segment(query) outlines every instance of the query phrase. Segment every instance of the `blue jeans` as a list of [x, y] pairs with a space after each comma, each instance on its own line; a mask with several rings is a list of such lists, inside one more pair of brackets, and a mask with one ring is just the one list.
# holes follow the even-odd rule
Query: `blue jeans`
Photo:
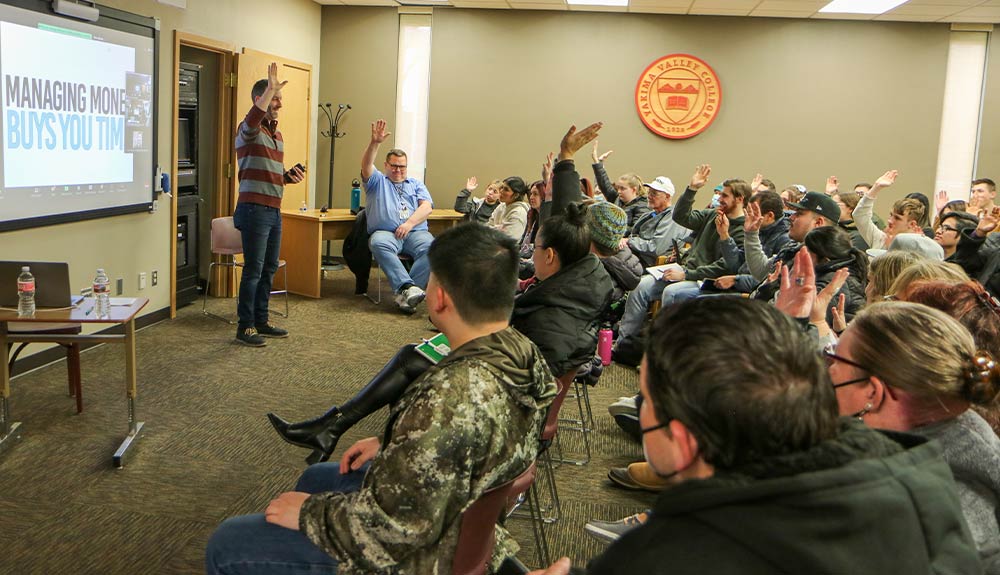
[[279, 209], [251, 203], [238, 203], [234, 215], [234, 225], [241, 232], [244, 261], [237, 310], [240, 330], [256, 325], [268, 324], [268, 304], [274, 275], [278, 268], [281, 236], [281, 215]]
[[654, 299], [659, 298], [664, 308], [679, 302], [698, 297], [701, 293], [698, 283], [694, 281], [683, 281], [671, 283], [654, 279], [650, 274], [642, 275], [639, 285], [629, 293], [622, 319], [619, 325], [619, 340], [637, 337], [645, 320], [649, 305]]
[[[428, 231], [411, 231], [404, 240], [397, 239], [392, 232], [384, 231], [376, 231], [371, 234], [369, 241], [369, 246], [374, 258], [386, 275], [393, 291], [397, 293], [404, 284], [411, 283], [422, 289], [426, 289], [430, 271], [428, 260], [426, 255], [434, 238]], [[406, 269], [397, 256], [402, 253], [413, 258], [413, 264], [408, 274]]]
[[[337, 574], [338, 562], [308, 539], [303, 533], [266, 522], [263, 513], [230, 518], [223, 522], [211, 536], [206, 549], [206, 573], [210, 575], [257, 574], [263, 575], [308, 574]], [[321, 463], [308, 467], [298, 481], [295, 490], [308, 493], [337, 492], [353, 492], [359, 489], [368, 468], [367, 464], [357, 471], [341, 476], [338, 463]]]

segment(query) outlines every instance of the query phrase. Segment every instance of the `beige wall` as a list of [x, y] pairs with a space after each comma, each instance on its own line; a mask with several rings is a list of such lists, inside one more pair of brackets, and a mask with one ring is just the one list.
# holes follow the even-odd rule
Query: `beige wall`
[[[930, 191], [934, 181], [948, 35], [946, 25], [587, 13], [436, 10], [434, 17], [428, 184], [439, 201], [452, 197], [470, 174], [486, 180], [515, 173], [535, 179], [543, 153], [555, 149], [570, 123], [606, 122], [600, 137], [601, 148], [616, 150], [606, 165], [612, 175], [634, 170], [647, 180], [660, 174], [669, 176], [679, 188], [688, 181], [696, 163], [713, 164], [712, 182], [731, 177], [751, 178], [758, 170], [781, 186], [797, 182], [821, 190], [827, 175], [836, 174], [846, 184], [873, 179], [892, 166], [902, 173], [895, 192]], [[722, 110], [710, 129], [688, 140], [673, 141], [658, 137], [642, 125], [632, 104], [637, 77], [656, 58], [671, 53], [690, 53], [708, 62], [720, 77], [723, 95]], [[577, 158], [586, 176], [591, 176], [588, 151]]]
[[988, 54], [982, 123], [981, 127], [977, 166], [975, 177], [986, 177], [997, 181], [1000, 177], [1000, 48], [994, 38], [991, 38]]
[[[321, 35], [323, 64], [319, 72], [319, 97], [317, 103], [331, 102], [335, 112], [338, 104], [352, 104], [352, 109], [345, 113], [339, 128], [346, 136], [337, 140], [335, 154], [333, 207], [349, 207], [351, 180], [359, 177], [361, 156], [370, 139], [372, 120], [383, 118], [392, 123], [395, 112], [397, 59], [398, 16], [396, 8], [343, 7], [323, 8]], [[317, 205], [325, 205], [328, 191], [330, 168], [330, 138], [318, 137], [315, 169]], [[327, 120], [321, 115], [317, 130], [326, 130]], [[384, 145], [383, 152], [392, 146]]]
[[[170, 162], [172, 127], [173, 42], [175, 29], [234, 44], [237, 48], [248, 47], [308, 63], [318, 70], [320, 62], [320, 43], [319, 28], [321, 7], [311, 0], [283, 0], [280, 5], [268, 0], [191, 0], [183, 10], [161, 4], [153, 0], [102, 0], [103, 5], [161, 19], [159, 63], [158, 163], [166, 170]], [[105, 267], [112, 279], [125, 277], [125, 294], [151, 298], [146, 313], [169, 307], [170, 239], [174, 227], [165, 195], [157, 212], [127, 215], [0, 234], [0, 253], [4, 259], [70, 261], [71, 281], [74, 289], [89, 285], [97, 267]], [[138, 292], [138, 272], [159, 270], [159, 284]], [[315, 94], [318, 74], [313, 74]]]

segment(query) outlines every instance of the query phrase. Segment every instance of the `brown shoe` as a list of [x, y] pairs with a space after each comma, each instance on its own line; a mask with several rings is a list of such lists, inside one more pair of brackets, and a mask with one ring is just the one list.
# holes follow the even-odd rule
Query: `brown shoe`
[[621, 487], [632, 490], [641, 490], [653, 492], [660, 492], [673, 483], [670, 479], [659, 476], [646, 462], [631, 463], [627, 468], [613, 468], [609, 470], [608, 477], [612, 482]]

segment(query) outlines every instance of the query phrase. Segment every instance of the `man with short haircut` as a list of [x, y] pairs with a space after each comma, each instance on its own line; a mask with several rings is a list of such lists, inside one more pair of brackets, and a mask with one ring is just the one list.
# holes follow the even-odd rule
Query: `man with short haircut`
[[[376, 169], [374, 163], [379, 147], [390, 135], [386, 130], [386, 121], [379, 119], [371, 125], [371, 140], [362, 157], [362, 176], [365, 183], [367, 224], [371, 253], [386, 276], [395, 295], [395, 304], [404, 313], [412, 314], [425, 296], [424, 289], [427, 285], [429, 270], [426, 254], [433, 240], [426, 221], [433, 208], [433, 201], [426, 186], [419, 180], [407, 177], [408, 158], [403, 150], [392, 148], [385, 157], [385, 174]], [[408, 272], [399, 258], [400, 253], [412, 257], [412, 266]]]
[[709, 164], [702, 164], [697, 167], [686, 190], [679, 199], [673, 213], [674, 221], [694, 231], [696, 236], [682, 266], [667, 269], [659, 279], [648, 274], [643, 276], [638, 286], [629, 296], [620, 325], [615, 360], [627, 364], [637, 364], [638, 337], [650, 302], [659, 297], [664, 307], [700, 295], [699, 281], [737, 272], [738, 266], [731, 269], [722, 254], [719, 231], [720, 227], [727, 227], [729, 236], [740, 245], [743, 240], [744, 206], [751, 195], [750, 185], [746, 181], [735, 179], [726, 180], [720, 193], [718, 209], [692, 210], [697, 190], [704, 186], [711, 171]]
[[745, 224], [745, 255], [747, 266], [755, 279], [759, 282], [764, 281], [774, 268], [777, 262], [790, 263], [806, 235], [811, 231], [820, 227], [837, 225], [840, 218], [840, 210], [836, 202], [826, 194], [810, 191], [805, 194], [799, 202], [788, 204], [794, 211], [789, 217], [788, 242], [779, 248], [769, 258], [762, 244], [761, 228], [767, 222], [760, 206], [752, 204], [748, 206]]
[[941, 216], [940, 224], [935, 232], [934, 241], [938, 243], [942, 248], [944, 253], [945, 261], [953, 262], [957, 246], [962, 235], [966, 230], [973, 231], [977, 227], [979, 220], [976, 216], [963, 212], [947, 212]]
[[[854, 418], [839, 418], [835, 390], [824, 361], [811, 338], [793, 320], [766, 303], [735, 298], [705, 298], [665, 309], [653, 323], [639, 377], [643, 400], [639, 415], [644, 453], [655, 472], [678, 483], [660, 493], [646, 523], [626, 533], [586, 566], [587, 575], [622, 574], [670, 575], [713, 574], [982, 573], [976, 548], [964, 519], [951, 471], [937, 443], [904, 434], [878, 432]], [[534, 575], [563, 575], [569, 572], [569, 560], [564, 558]], [[801, 289], [815, 290], [814, 279], [803, 278]]]
[[691, 230], [674, 221], [671, 203], [675, 190], [672, 180], [665, 176], [659, 176], [651, 182], [642, 184], [647, 190], [646, 200], [649, 210], [636, 219], [629, 232], [618, 242], [621, 248], [628, 247], [639, 259], [645, 267], [654, 266], [659, 256], [667, 255], [676, 241], [680, 242], [690, 234]]
[[875, 201], [880, 191], [891, 186], [898, 175], [898, 171], [891, 170], [882, 175], [867, 192], [862, 196], [852, 214], [855, 225], [866, 242], [874, 249], [886, 249], [896, 234], [903, 233], [924, 233], [919, 221], [924, 216], [926, 209], [920, 201], [913, 199], [902, 199], [895, 202], [884, 231], [880, 230], [872, 221], [872, 214]]
[[434, 241], [428, 253], [431, 268], [426, 299], [431, 321], [447, 336], [452, 350], [443, 360], [412, 382], [391, 409], [383, 440], [373, 437], [358, 441], [343, 454], [340, 463], [320, 463], [307, 468], [294, 491], [281, 494], [268, 505], [266, 513], [227, 519], [211, 537], [206, 554], [206, 572], [213, 574], [316, 572], [450, 574], [463, 512], [486, 491], [521, 475], [535, 459], [547, 409], [557, 392], [554, 378], [537, 347], [509, 325], [518, 266], [518, 248], [513, 239], [498, 231], [474, 223], [450, 229]]
[[278, 268], [282, 223], [280, 211], [285, 184], [302, 182], [305, 174], [296, 166], [286, 172], [283, 163], [284, 154], [282, 137], [277, 128], [278, 111], [282, 108], [281, 89], [288, 81], [278, 81], [278, 65], [272, 62], [268, 68], [268, 77], [254, 83], [251, 93], [254, 104], [239, 126], [235, 142], [238, 165], [239, 193], [232, 221], [241, 234], [244, 261], [237, 310], [239, 320], [236, 337], [236, 342], [253, 347], [261, 347], [267, 344], [263, 337], [282, 338], [289, 336], [287, 330], [270, 324], [268, 306], [274, 275]]
[[[784, 204], [780, 194], [766, 190], [754, 194], [751, 198], [746, 211], [750, 211], [750, 203], [754, 206], [755, 212], [761, 215], [760, 230], [752, 233], [758, 234], [757, 244], [761, 248], [764, 256], [770, 258], [777, 254], [790, 243], [789, 233], [791, 222], [790, 218], [784, 215]], [[730, 290], [740, 293], [749, 293], [762, 281], [753, 276], [745, 259], [745, 250], [726, 231], [720, 230], [720, 237], [723, 256], [729, 266], [736, 266], [739, 270], [738, 274], [721, 276], [713, 282], [715, 290]], [[744, 243], [751, 232], [747, 230], [744, 220]]]
[[982, 211], [991, 211], [995, 207], [996, 185], [992, 179], [985, 178], [973, 180], [970, 195], [970, 200], [969, 204], [972, 212], [977, 214]]

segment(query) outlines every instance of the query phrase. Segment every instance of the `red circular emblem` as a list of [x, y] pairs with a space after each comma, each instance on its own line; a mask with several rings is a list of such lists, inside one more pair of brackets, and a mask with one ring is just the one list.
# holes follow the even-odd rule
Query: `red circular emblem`
[[652, 131], [660, 136], [672, 139], [689, 138], [702, 132], [712, 123], [718, 114], [721, 104], [721, 87], [718, 77], [712, 68], [699, 58], [686, 54], [673, 54], [659, 58], [645, 69], [638, 80], [635, 92], [636, 108], [643, 123]]

